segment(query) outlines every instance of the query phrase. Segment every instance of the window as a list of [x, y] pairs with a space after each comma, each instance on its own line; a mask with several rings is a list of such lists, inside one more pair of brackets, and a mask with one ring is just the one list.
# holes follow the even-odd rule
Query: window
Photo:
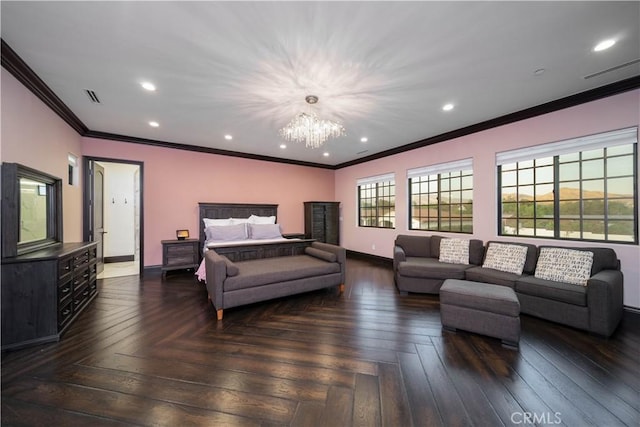
[[71, 153], [68, 153], [68, 185], [77, 186], [79, 174], [78, 169], [78, 157]]
[[638, 243], [637, 190], [637, 128], [630, 128], [571, 140], [497, 154], [500, 205], [499, 216], [500, 235], [509, 235], [539, 237], [559, 239]]
[[2, 257], [11, 257], [34, 251], [59, 243], [62, 239], [62, 180], [30, 168], [14, 163], [2, 163], [3, 194], [2, 199]]
[[459, 161], [435, 165], [408, 171], [410, 207], [409, 214], [409, 230], [422, 230], [473, 233], [473, 181], [472, 158]]
[[393, 174], [379, 176], [361, 179], [357, 181], [358, 189], [358, 224], [362, 227], [395, 228], [395, 179]]

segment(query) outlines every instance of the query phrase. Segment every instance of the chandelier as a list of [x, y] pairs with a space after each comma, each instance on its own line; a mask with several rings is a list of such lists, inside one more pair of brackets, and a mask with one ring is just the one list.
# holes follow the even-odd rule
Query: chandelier
[[[279, 132], [282, 137], [289, 141], [300, 142], [304, 141], [306, 147], [319, 148], [328, 138], [336, 138], [345, 134], [345, 129], [340, 123], [327, 120], [321, 120], [312, 112], [308, 113], [302, 112], [295, 117], [288, 125], [282, 128]], [[318, 102], [318, 96], [310, 95], [304, 99], [309, 104], [314, 104]]]

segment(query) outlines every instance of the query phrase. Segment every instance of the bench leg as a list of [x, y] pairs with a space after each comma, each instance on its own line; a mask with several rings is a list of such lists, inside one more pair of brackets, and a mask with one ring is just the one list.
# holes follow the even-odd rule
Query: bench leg
[[502, 346], [506, 348], [513, 349], [517, 350], [519, 348], [519, 344], [520, 343], [511, 341], [505, 340], [501, 340], [501, 342]]
[[222, 320], [223, 316], [223, 309], [218, 309], [217, 312], [217, 319], [218, 321]]
[[339, 294], [345, 293], [344, 292], [345, 286], [344, 284], [340, 284], [338, 290], [339, 288]]

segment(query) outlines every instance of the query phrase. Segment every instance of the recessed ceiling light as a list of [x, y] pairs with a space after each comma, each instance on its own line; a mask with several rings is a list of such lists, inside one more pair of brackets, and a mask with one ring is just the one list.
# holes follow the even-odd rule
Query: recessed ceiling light
[[225, 136], [224, 134], [224, 139], [228, 140], [232, 140], [233, 139], [232, 135], [226, 134]]
[[443, 104], [442, 110], [445, 111], [450, 111], [454, 109], [454, 105], [452, 103], [448, 103], [444, 105]]
[[323, 155], [324, 157], [328, 157], [329, 156], [329, 152], [324, 152]]
[[151, 121], [147, 124], [149, 124], [149, 126], [154, 127], [159, 127], [159, 123], [155, 121]]
[[363, 142], [363, 143], [368, 141], [368, 138], [367, 137], [363, 137], [359, 140], [362, 142]]
[[287, 147], [287, 145], [283, 143], [282, 145], [281, 143], [279, 147], [282, 149], [288, 148]]
[[144, 89], [150, 91], [154, 91], [156, 90], [156, 86], [153, 83], [149, 82], [142, 82], [141, 85]]
[[601, 42], [596, 45], [593, 49], [594, 52], [602, 51], [607, 49], [611, 47], [616, 43], [616, 39], [609, 39]]

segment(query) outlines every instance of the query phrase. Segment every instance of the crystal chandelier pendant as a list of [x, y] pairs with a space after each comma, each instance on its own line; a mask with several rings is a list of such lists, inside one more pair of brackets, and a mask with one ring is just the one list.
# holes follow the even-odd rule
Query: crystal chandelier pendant
[[[314, 112], [304, 113], [299, 114], [286, 126], [279, 130], [280, 135], [287, 141], [300, 142], [304, 141], [307, 148], [319, 148], [327, 139], [340, 137], [346, 134], [344, 127], [338, 122], [319, 119]], [[305, 98], [307, 103], [312, 104], [317, 103], [318, 99], [316, 96], [310, 95]]]

